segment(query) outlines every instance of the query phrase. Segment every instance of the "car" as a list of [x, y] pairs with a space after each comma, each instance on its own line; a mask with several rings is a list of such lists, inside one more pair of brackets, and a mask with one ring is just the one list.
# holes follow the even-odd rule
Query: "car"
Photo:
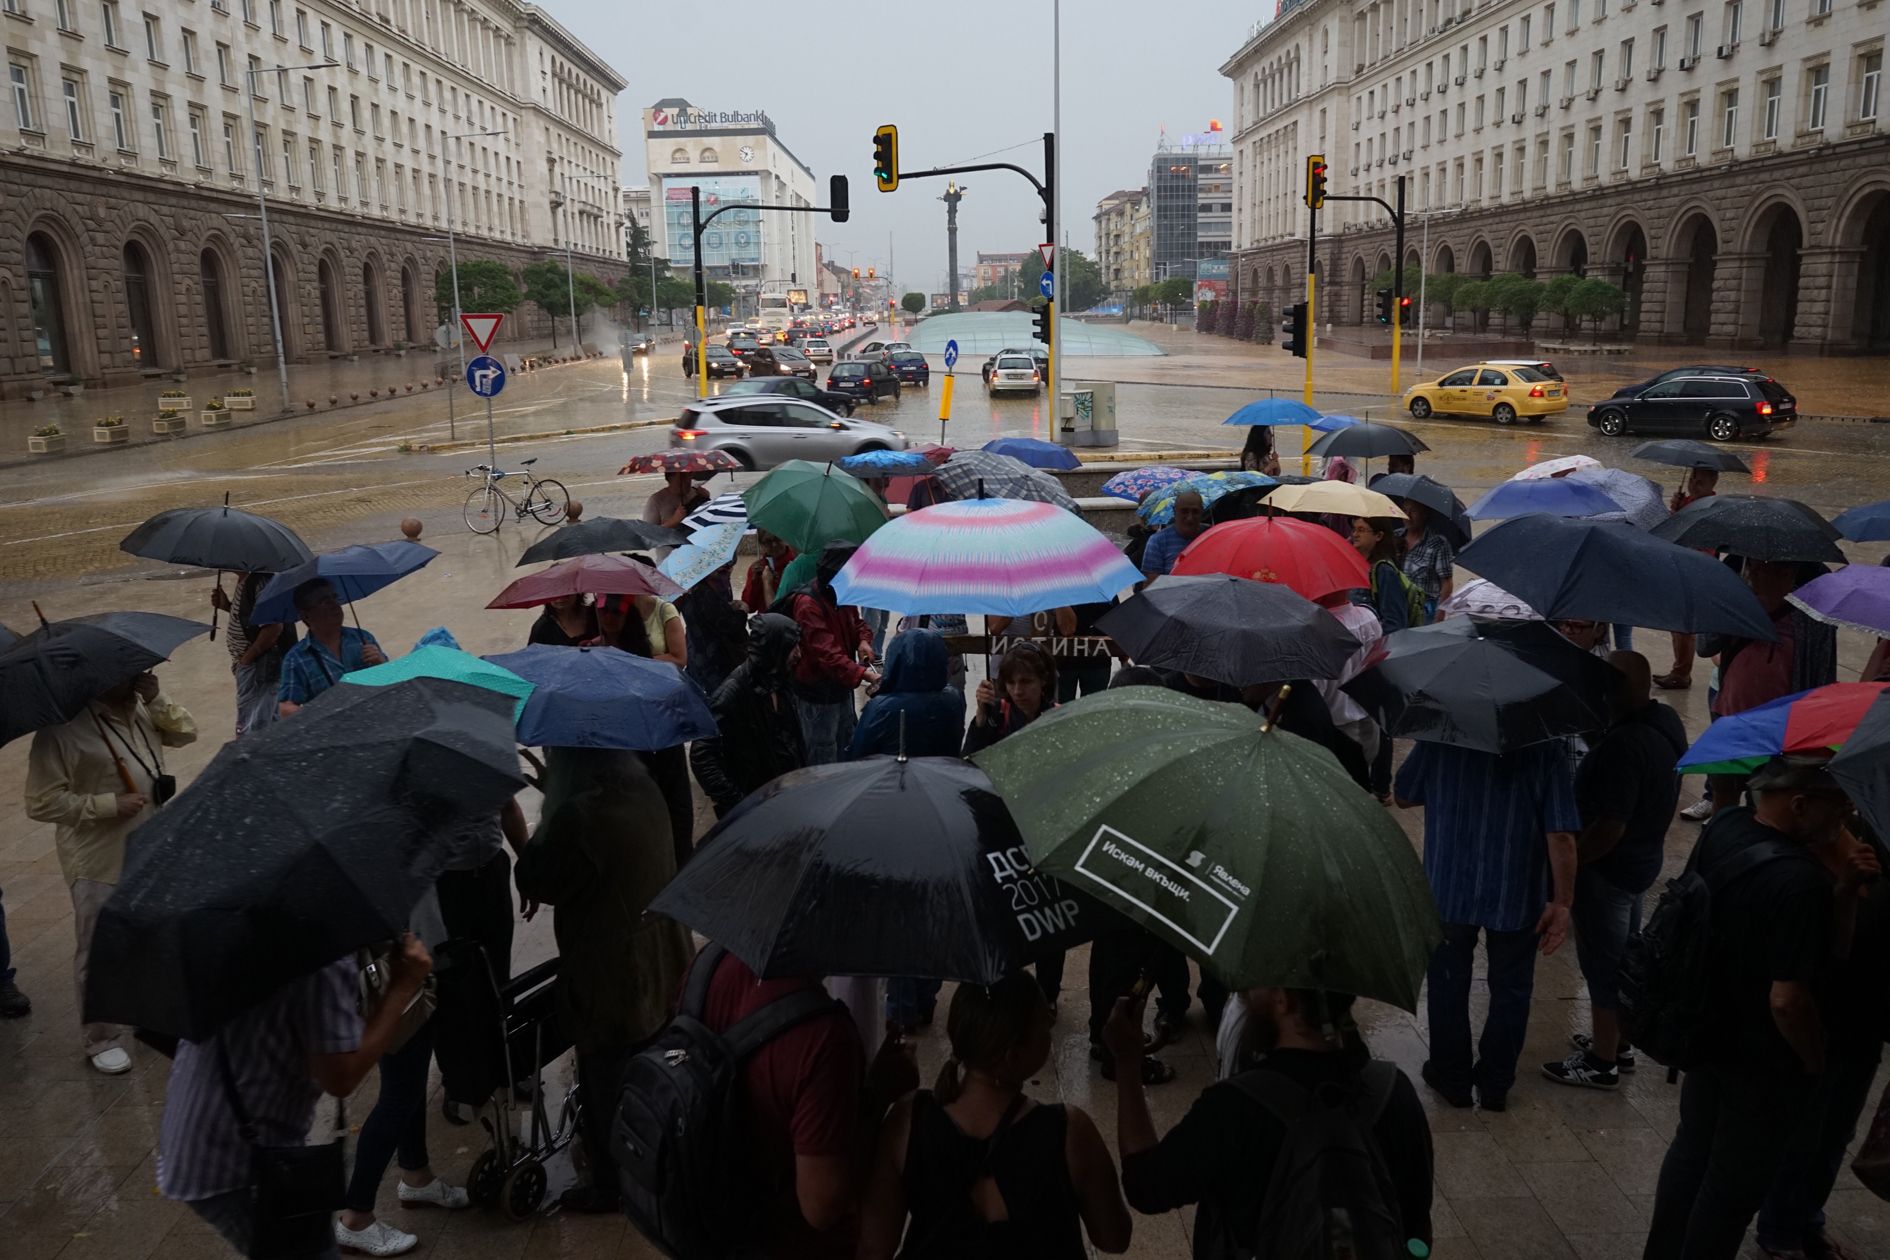
[[[705, 355], [708, 375], [711, 379], [727, 377], [741, 378], [744, 371], [742, 362], [727, 347], [711, 344], [706, 347]], [[683, 361], [685, 376], [693, 378], [695, 374], [695, 347], [692, 343], [685, 346]]]
[[1506, 426], [1521, 418], [1537, 424], [1545, 416], [1566, 411], [1568, 404], [1566, 384], [1527, 366], [1500, 367], [1487, 363], [1479, 363], [1455, 370], [1429, 382], [1421, 382], [1404, 393], [1403, 404], [1414, 418], [1422, 420], [1434, 414], [1447, 414], [1489, 417]]
[[1027, 347], [1013, 348], [1004, 348], [986, 360], [981, 369], [981, 378], [988, 384], [991, 372], [998, 358], [1004, 355], [1025, 355], [1033, 359], [1040, 373], [1048, 377], [1048, 350], [1040, 344], [1034, 343]]
[[725, 345], [739, 359], [746, 361], [760, 346], [758, 338], [753, 334], [746, 332], [730, 333]]
[[852, 352], [850, 357], [890, 362], [891, 348], [890, 343], [877, 340], [866, 343]]
[[1550, 361], [1530, 359], [1491, 359], [1485, 361], [1497, 367], [1529, 367], [1554, 380], [1564, 380], [1563, 376]]
[[914, 384], [924, 387], [929, 386], [930, 369], [928, 361], [923, 354], [911, 349], [904, 349], [891, 352], [889, 365], [902, 383]]
[[1620, 398], [1637, 396], [1653, 386], [1670, 379], [1695, 376], [1725, 376], [1766, 375], [1761, 369], [1754, 367], [1696, 365], [1670, 369], [1644, 381], [1622, 387], [1614, 391], [1611, 397]]
[[750, 376], [766, 376], [778, 374], [783, 371], [779, 355], [781, 350], [785, 348], [771, 345], [761, 345], [743, 357], [743, 363]]
[[1000, 353], [995, 359], [986, 383], [988, 393], [1015, 392], [1038, 393], [1044, 376], [1033, 358], [1023, 353]]
[[800, 377], [810, 381], [816, 379], [816, 370], [809, 357], [792, 344], [774, 348], [779, 373]]
[[862, 402], [876, 402], [887, 395], [896, 401], [901, 397], [901, 382], [886, 363], [875, 359], [849, 359], [835, 365], [830, 371], [827, 383], [828, 390], [844, 393]]
[[671, 449], [723, 450], [748, 469], [768, 469], [794, 458], [820, 463], [874, 450], [905, 450], [909, 444], [906, 436], [886, 425], [843, 417], [806, 400], [769, 394], [728, 394], [689, 405], [671, 425], [669, 443]]
[[835, 361], [835, 354], [830, 342], [824, 337], [811, 337], [802, 342], [799, 348], [808, 359], [813, 362], [831, 364]]
[[723, 388], [719, 396], [755, 394], [768, 394], [794, 398], [814, 403], [843, 417], [852, 415], [857, 405], [853, 397], [843, 392], [825, 389], [799, 376], [775, 376], [746, 379]]
[[1758, 374], [1742, 372], [1670, 376], [1629, 397], [1616, 396], [1595, 404], [1588, 413], [1588, 423], [1605, 436], [1614, 437], [1633, 432], [1705, 437], [1727, 443], [1749, 433], [1763, 435], [1797, 423], [1796, 399], [1774, 379]]
[[648, 354], [654, 349], [655, 339], [649, 332], [627, 332], [620, 333], [620, 349], [630, 354]]

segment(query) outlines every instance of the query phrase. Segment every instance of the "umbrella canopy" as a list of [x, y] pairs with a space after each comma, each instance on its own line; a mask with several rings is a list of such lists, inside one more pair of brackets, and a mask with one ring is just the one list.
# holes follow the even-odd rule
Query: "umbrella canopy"
[[651, 594], [669, 598], [682, 593], [682, 587], [655, 568], [641, 561], [618, 555], [592, 555], [561, 561], [537, 573], [516, 579], [502, 590], [486, 607], [498, 609], [522, 608], [543, 605], [563, 596], [589, 593], [604, 594]]
[[1074, 514], [1048, 504], [1001, 499], [973, 499], [939, 504], [900, 516], [861, 545], [833, 581], [841, 604], [884, 609], [903, 615], [956, 612], [1020, 616], [1047, 609], [1109, 600], [1142, 576], [1111, 541]]
[[1501, 483], [1483, 495], [1466, 510], [1471, 519], [1499, 520], [1533, 514], [1546, 514], [1569, 517], [1586, 517], [1623, 511], [1622, 506], [1600, 489], [1562, 478], [1551, 478], [1526, 481], [1510, 481]]
[[171, 509], [150, 517], [119, 542], [120, 549], [132, 555], [201, 568], [248, 572], [282, 572], [312, 560], [313, 553], [293, 530], [274, 519], [225, 506]]
[[1161, 465], [1138, 468], [1115, 474], [1103, 483], [1101, 489], [1104, 494], [1138, 503], [1149, 494], [1188, 477], [1190, 471], [1171, 465]]
[[1439, 618], [1463, 615], [1500, 620], [1543, 620], [1542, 616], [1527, 603], [1485, 578], [1474, 578], [1468, 582], [1458, 585], [1450, 596], [1438, 605]]
[[1180, 576], [1221, 573], [1262, 582], [1283, 584], [1306, 598], [1315, 601], [1339, 592], [1367, 588], [1371, 579], [1363, 557], [1346, 541], [1320, 524], [1270, 516], [1217, 524], [1198, 537], [1179, 555], [1171, 573]]
[[84, 1007], [87, 1019], [122, 1023], [201, 1041], [226, 1020], [283, 985], [363, 946], [397, 936], [449, 858], [452, 835], [476, 816], [493, 814], [523, 785], [513, 735], [513, 698], [461, 683], [417, 677], [385, 687], [334, 686], [303, 708], [293, 720], [270, 724], [226, 745], [191, 785], [131, 834], [122, 879], [98, 918]]
[[1416, 853], [1395, 821], [1317, 745], [1263, 724], [1244, 706], [1208, 702], [1160, 688], [1132, 687], [1091, 695], [1053, 711], [975, 758], [1003, 794], [1039, 868], [1058, 875], [1197, 958], [1231, 988], [1270, 985], [1324, 989], [1374, 998], [1413, 1011], [1428, 960], [1442, 930]]
[[1335, 414], [1324, 414], [1304, 426], [1322, 433], [1329, 433], [1339, 429], [1351, 427], [1368, 422], [1352, 416]]
[[701, 581], [733, 560], [745, 529], [739, 522], [708, 527], [695, 532], [688, 543], [672, 551], [659, 565], [659, 571], [686, 590], [691, 589]]
[[1421, 474], [1389, 473], [1376, 478], [1371, 485], [1372, 489], [1390, 498], [1418, 503], [1431, 511], [1434, 516], [1452, 518], [1462, 515], [1466, 510], [1462, 502], [1447, 485]]
[[887, 521], [883, 503], [856, 478], [829, 465], [789, 459], [742, 493], [750, 523], [783, 539], [799, 552], [816, 552], [829, 541], [861, 542]]
[[685, 472], [695, 474], [739, 470], [743, 465], [725, 450], [713, 449], [668, 449], [635, 456], [620, 468], [618, 475], [677, 472]]
[[4, 625], [0, 625], [0, 653], [12, 646], [21, 636]]
[[80, 714], [88, 703], [106, 691], [164, 662], [178, 646], [209, 631], [208, 624], [154, 613], [112, 612], [50, 622], [0, 648], [0, 744], [32, 731], [62, 723]]
[[1890, 567], [1854, 564], [1813, 579], [1786, 597], [1789, 602], [1817, 620], [1879, 636], [1890, 636]]
[[1850, 508], [1833, 519], [1832, 524], [1844, 538], [1854, 542], [1881, 541], [1890, 539], [1890, 500]]
[[1158, 490], [1142, 501], [1138, 513], [1147, 524], [1159, 527], [1172, 523], [1175, 503], [1181, 493], [1191, 490], [1200, 495], [1204, 508], [1210, 507], [1221, 498], [1237, 490], [1251, 488], [1269, 488], [1278, 483], [1276, 479], [1261, 473], [1243, 470], [1190, 475]]
[[304, 583], [319, 578], [329, 581], [344, 604], [357, 601], [422, 568], [439, 554], [435, 549], [405, 540], [371, 544], [361, 544], [318, 555], [303, 564], [277, 572], [263, 588], [256, 601], [252, 618], [254, 624], [289, 623], [300, 619], [293, 602], [294, 591]]
[[935, 476], [940, 486], [956, 499], [1003, 498], [1050, 503], [1075, 512], [1076, 503], [1057, 479], [1010, 456], [977, 450], [957, 452], [936, 469]]
[[1750, 469], [1737, 454], [1705, 442], [1689, 439], [1667, 439], [1644, 442], [1630, 453], [1632, 458], [1673, 466], [1750, 473]]
[[1034, 468], [1057, 470], [1067, 470], [1081, 467], [1081, 461], [1071, 449], [1056, 443], [1020, 437], [1000, 437], [985, 443], [981, 449], [987, 452], [1012, 457]]
[[982, 772], [957, 758], [880, 757], [795, 770], [760, 788], [720, 822], [650, 907], [723, 944], [762, 978], [832, 975], [904, 976], [990, 985], [1033, 960], [1093, 937], [1097, 910], [1030, 867], [1011, 815]]
[[647, 751], [667, 748], [716, 734], [716, 725], [700, 688], [672, 664], [646, 659], [613, 647], [571, 647], [536, 644], [518, 651], [486, 657], [487, 662], [528, 682], [534, 688], [518, 721], [518, 742], [537, 747], [597, 747]]
[[1791, 754], [1822, 754], [1846, 747], [1860, 722], [1890, 684], [1880, 683], [1836, 683], [1793, 694], [1712, 722], [1681, 758], [1679, 769], [1706, 774], [1745, 775], [1776, 756]]
[[1735, 573], [1709, 555], [1670, 543], [1626, 523], [1573, 520], [1557, 516], [1529, 516], [1506, 521], [1488, 530], [1457, 555], [1457, 565], [1488, 578], [1548, 618], [1570, 617], [1687, 632], [1708, 632], [1767, 640], [1775, 638], [1771, 620], [1749, 587]]
[[1759, 561], [1845, 563], [1845, 557], [1834, 541], [1841, 536], [1836, 528], [1815, 510], [1796, 500], [1752, 495], [1717, 495], [1691, 502], [1652, 530], [1654, 536], [1688, 547], [1711, 550], [1722, 549]]
[[1662, 488], [1648, 479], [1624, 470], [1608, 468], [1588, 468], [1569, 473], [1566, 480], [1591, 486], [1601, 491], [1621, 506], [1620, 513], [1604, 512], [1592, 518], [1598, 520], [1624, 520], [1640, 529], [1650, 529], [1666, 519], [1669, 513]]
[[1301, 678], [1336, 679], [1359, 646], [1358, 640], [1327, 611], [1286, 587], [1223, 574], [1164, 578], [1096, 620], [1097, 629], [1112, 638], [1139, 664], [1181, 671], [1237, 686]]
[[846, 456], [838, 460], [838, 467], [855, 477], [909, 474], [926, 475], [933, 469], [934, 463], [924, 452], [913, 450], [898, 451], [886, 449], [877, 449]]
[[1594, 469], [1602, 466], [1600, 461], [1582, 454], [1574, 454], [1541, 461], [1531, 464], [1512, 476], [1511, 480], [1532, 480], [1552, 478], [1558, 475], [1585, 469]]
[[740, 492], [728, 492], [714, 497], [684, 517], [682, 524], [690, 530], [698, 530], [719, 524], [740, 523], [745, 530], [751, 528], [748, 522], [747, 507]]
[[1396, 426], [1367, 422], [1334, 430], [1315, 441], [1308, 450], [1309, 454], [1323, 456], [1336, 455], [1365, 458], [1381, 456], [1414, 454], [1430, 449], [1423, 441], [1410, 432]]
[[533, 690], [532, 683], [512, 672], [459, 649], [433, 644], [422, 644], [406, 655], [366, 669], [358, 670], [343, 676], [340, 682], [360, 686], [390, 686], [416, 678], [430, 678], [466, 684], [512, 698], [514, 722], [519, 719]]
[[1226, 425], [1263, 426], [1306, 425], [1320, 419], [1320, 413], [1315, 409], [1297, 400], [1277, 397], [1271, 397], [1246, 403], [1222, 422]]
[[516, 563], [520, 566], [594, 554], [631, 552], [663, 547], [676, 547], [690, 539], [684, 531], [636, 520], [600, 517], [561, 527], [527, 548]]
[[1830, 771], [1845, 789], [1852, 802], [1879, 836], [1890, 834], [1890, 702], [1879, 696], [1856, 725], [1844, 747], [1830, 762]]
[[1405, 518], [1404, 510], [1384, 493], [1335, 480], [1329, 480], [1304, 485], [1278, 486], [1267, 495], [1265, 502], [1280, 511], [1302, 513], [1324, 513], [1367, 518]]

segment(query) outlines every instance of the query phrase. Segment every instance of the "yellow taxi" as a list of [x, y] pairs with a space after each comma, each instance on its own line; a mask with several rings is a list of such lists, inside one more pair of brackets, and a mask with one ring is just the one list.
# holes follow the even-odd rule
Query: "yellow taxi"
[[1569, 403], [1566, 382], [1535, 367], [1515, 364], [1480, 363], [1454, 370], [1434, 380], [1413, 385], [1404, 395], [1403, 404], [1414, 418], [1422, 420], [1434, 414], [1485, 416], [1507, 426], [1521, 419], [1538, 424], [1544, 416], [1567, 411]]

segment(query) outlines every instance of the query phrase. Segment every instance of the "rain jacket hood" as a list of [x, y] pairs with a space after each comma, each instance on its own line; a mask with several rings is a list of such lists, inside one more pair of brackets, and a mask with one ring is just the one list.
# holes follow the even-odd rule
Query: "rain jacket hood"
[[896, 636], [888, 648], [884, 665], [880, 694], [937, 692], [947, 686], [949, 655], [943, 636], [935, 630], [921, 628], [904, 631]]

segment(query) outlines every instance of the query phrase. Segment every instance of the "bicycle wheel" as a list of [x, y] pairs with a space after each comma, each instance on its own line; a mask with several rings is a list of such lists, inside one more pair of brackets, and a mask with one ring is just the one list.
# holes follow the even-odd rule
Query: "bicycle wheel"
[[508, 502], [505, 497], [495, 486], [481, 485], [470, 492], [465, 502], [463, 516], [467, 527], [476, 534], [491, 534], [498, 530], [503, 521]]
[[523, 508], [543, 524], [553, 524], [565, 516], [569, 500], [568, 492], [561, 482], [549, 479], [538, 479], [524, 502]]

